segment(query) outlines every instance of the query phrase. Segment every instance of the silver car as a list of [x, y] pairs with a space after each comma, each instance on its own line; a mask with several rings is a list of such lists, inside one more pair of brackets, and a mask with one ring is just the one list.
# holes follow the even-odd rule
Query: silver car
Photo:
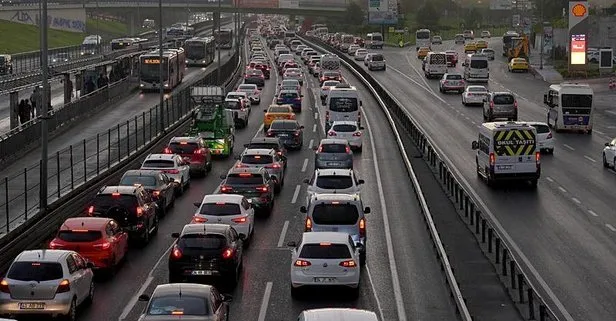
[[306, 204], [308, 204], [312, 195], [317, 194], [330, 193], [353, 194], [357, 194], [361, 192], [361, 187], [364, 183], [364, 179], [359, 179], [354, 170], [350, 169], [317, 169], [313, 172], [313, 176], [309, 179], [304, 179], [304, 183], [308, 185], [307, 192], [307, 197]]
[[234, 166], [237, 168], [264, 168], [268, 173], [268, 174], [274, 178], [276, 191], [277, 193], [284, 184], [285, 170], [284, 162], [275, 150], [271, 149], [247, 149], [238, 157], [239, 159]]
[[319, 145], [313, 149], [316, 149], [315, 158], [315, 169], [330, 168], [346, 168], [353, 169], [353, 153], [347, 140], [341, 139], [322, 139]]
[[78, 306], [84, 303], [91, 303], [94, 291], [93, 276], [92, 268], [95, 266], [74, 251], [60, 250], [29, 250], [19, 254], [12, 263], [5, 278], [0, 283], [0, 315], [46, 315], [54, 317], [65, 317], [69, 320], [75, 320]]
[[464, 92], [462, 94], [462, 104], [465, 106], [476, 104], [481, 105], [483, 104], [484, 99], [486, 99], [488, 94], [488, 90], [484, 86], [478, 85], [472, 85], [466, 87]]
[[483, 106], [483, 120], [489, 122], [498, 119], [506, 119], [509, 121], [517, 121], [518, 117], [518, 105], [514, 95], [510, 92], [491, 92], [484, 101]]
[[480, 53], [486, 55], [490, 61], [495, 59], [495, 53], [494, 49], [488, 48], [484, 48], [483, 50], [482, 48]]

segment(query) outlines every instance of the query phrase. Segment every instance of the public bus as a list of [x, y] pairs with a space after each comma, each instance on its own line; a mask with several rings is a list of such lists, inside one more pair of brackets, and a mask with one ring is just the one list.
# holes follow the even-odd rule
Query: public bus
[[206, 66], [210, 64], [214, 61], [215, 57], [216, 47], [215, 42], [213, 37], [195, 37], [185, 41], [184, 47], [186, 54], [186, 62], [187, 66]]
[[125, 49], [131, 46], [136, 43], [135, 39], [131, 38], [120, 38], [118, 39], [114, 39], [110, 42], [111, 48], [111, 50], [118, 50]]
[[219, 30], [215, 30], [214, 32], [214, 36], [216, 43], [217, 48], [226, 49], [231, 49], [233, 46], [233, 30], [231, 29], [226, 28], [222, 29], [222, 28]]
[[144, 19], [143, 23], [142, 24], [142, 28], [147, 29], [151, 29], [156, 27], [155, 22], [154, 20], [150, 19]]
[[[162, 81], [163, 87], [165, 91], [170, 91], [181, 83], [183, 79], [186, 66], [186, 56], [184, 51], [181, 47], [180, 49], [164, 49], [162, 57], [163, 70]], [[161, 62], [158, 49], [140, 56], [140, 89], [144, 92], [154, 90], [158, 90], [160, 81], [159, 67]]]
[[552, 127], [556, 132], [563, 131], [576, 131], [591, 134], [592, 130], [593, 106], [592, 107], [593, 95], [593, 89], [587, 84], [577, 84], [563, 83], [561, 84], [554, 84], [550, 86], [546, 94], [544, 94], [544, 103], [548, 106], [547, 119], [548, 126]]
[[416, 31], [416, 50], [417, 50], [421, 47], [426, 47], [431, 48], [431, 31], [428, 29], [420, 29]]

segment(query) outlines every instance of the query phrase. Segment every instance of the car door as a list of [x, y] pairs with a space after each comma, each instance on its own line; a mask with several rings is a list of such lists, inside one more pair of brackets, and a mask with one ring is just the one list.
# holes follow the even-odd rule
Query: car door
[[[228, 241], [232, 246], [235, 250], [237, 254], [237, 264], [241, 264], [243, 257], [243, 242], [239, 237], [239, 235], [236, 230], [232, 227], [229, 230], [228, 237]], [[248, 237], [248, 235], [245, 236]]]
[[[481, 134], [480, 133], [478, 140], [479, 147], [477, 150], [477, 162], [480, 170], [483, 172], [489, 167], [489, 149], [490, 139]], [[487, 171], [485, 174], [487, 175]]]
[[182, 174], [185, 184], [189, 182], [190, 180], [189, 169], [189, 165], [186, 164], [180, 156], [176, 156], [174, 159], [176, 168], [178, 168]]
[[75, 263], [74, 279], [75, 289], [76, 289], [77, 303], [79, 304], [84, 301], [89, 291], [90, 282], [91, 280], [88, 276], [86, 262], [78, 253], [72, 253], [71, 256]]
[[273, 159], [274, 163], [275, 163], [279, 164], [280, 168], [280, 172], [281, 172], [280, 176], [280, 180], [283, 180], [285, 176], [285, 168], [283, 160], [279, 156], [278, 154], [274, 154]]
[[606, 158], [608, 162], [613, 161], [616, 156], [616, 139], [615, 139], [611, 141], [609, 145], [610, 145], [607, 149], [606, 154]]
[[68, 269], [69, 276], [68, 278], [71, 285], [72, 290], [74, 284], [74, 291], [78, 298], [78, 304], [81, 297], [80, 294], [81, 279], [80, 276], [79, 268], [73, 254], [69, 254], [66, 259], [66, 265]]
[[159, 173], [156, 179], [157, 179], [160, 192], [160, 197], [164, 198], [164, 203], [163, 201], [164, 206], [166, 206], [170, 205], [172, 199], [171, 198], [169, 190], [169, 183], [168, 179], [166, 175], [162, 173]]

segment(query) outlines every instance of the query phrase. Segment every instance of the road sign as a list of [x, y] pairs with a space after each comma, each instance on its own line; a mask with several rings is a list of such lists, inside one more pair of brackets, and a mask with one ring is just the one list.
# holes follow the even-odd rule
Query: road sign
[[612, 69], [613, 67], [613, 49], [600, 49], [600, 65], [599, 67], [603, 69]]

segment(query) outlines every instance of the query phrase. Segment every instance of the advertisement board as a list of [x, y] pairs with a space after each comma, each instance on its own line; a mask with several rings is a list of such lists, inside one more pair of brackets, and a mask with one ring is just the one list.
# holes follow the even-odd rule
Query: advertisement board
[[550, 52], [553, 48], [553, 27], [551, 26], [544, 26], [543, 31], [543, 40], [544, 52]]
[[582, 34], [580, 35], [571, 35], [570, 56], [570, 65], [586, 65], [586, 35]]
[[490, 10], [511, 10], [512, 8], [512, 1], [510, 0], [491, 0], [490, 3]]
[[234, 0], [234, 6], [235, 6], [239, 8], [279, 8], [279, 1], [277, 0]]
[[390, 25], [398, 23], [397, 0], [368, 0], [368, 9], [369, 23], [372, 24]]

